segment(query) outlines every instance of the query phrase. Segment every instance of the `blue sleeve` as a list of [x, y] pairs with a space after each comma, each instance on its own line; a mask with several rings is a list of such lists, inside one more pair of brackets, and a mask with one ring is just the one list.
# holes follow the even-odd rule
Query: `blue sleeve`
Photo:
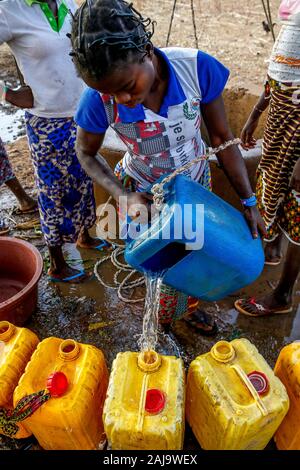
[[106, 131], [109, 126], [102, 99], [100, 94], [95, 90], [91, 88], [86, 88], [82, 94], [79, 102], [75, 116], [75, 123], [83, 129], [89, 132], [97, 134], [102, 134]]
[[202, 103], [207, 104], [211, 102], [219, 96], [220, 96], [224, 89], [229, 76], [229, 70], [222, 64], [216, 59], [210, 55], [205, 53], [201, 51], [198, 51], [197, 62], [197, 66], [199, 86], [202, 94]]

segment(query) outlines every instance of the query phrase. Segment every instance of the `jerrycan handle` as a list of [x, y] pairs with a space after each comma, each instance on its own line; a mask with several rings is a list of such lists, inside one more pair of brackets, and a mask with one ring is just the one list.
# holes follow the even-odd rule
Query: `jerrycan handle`
[[267, 416], [268, 412], [261, 398], [246, 374], [243, 370], [239, 365], [236, 364], [229, 367], [235, 370], [235, 371], [249, 391], [252, 396], [256, 402], [263, 416]]

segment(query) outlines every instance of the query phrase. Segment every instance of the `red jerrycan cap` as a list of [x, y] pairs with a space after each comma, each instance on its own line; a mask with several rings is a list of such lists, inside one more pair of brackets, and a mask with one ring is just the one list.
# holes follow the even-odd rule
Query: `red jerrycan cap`
[[269, 389], [269, 383], [268, 379], [264, 373], [257, 371], [253, 371], [247, 375], [252, 384], [259, 395], [262, 395], [266, 393]]
[[166, 400], [165, 394], [160, 390], [158, 389], [150, 389], [147, 391], [146, 398], [145, 409], [148, 413], [153, 414], [157, 414], [161, 412], [164, 409]]
[[47, 380], [47, 384], [46, 386], [52, 398], [53, 397], [59, 397], [63, 395], [66, 391], [68, 387], [68, 382], [67, 378], [64, 373], [60, 372], [55, 372], [51, 374], [50, 374]]

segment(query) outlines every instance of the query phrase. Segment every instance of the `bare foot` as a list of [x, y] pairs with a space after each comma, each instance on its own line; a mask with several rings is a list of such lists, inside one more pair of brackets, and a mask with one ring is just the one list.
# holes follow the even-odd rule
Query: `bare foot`
[[48, 271], [48, 275], [54, 283], [56, 281], [58, 282], [75, 283], [80, 283], [89, 279], [92, 277], [92, 273], [90, 272], [79, 271], [79, 270], [71, 268], [70, 266], [65, 266], [65, 267], [60, 270], [61, 271], [55, 270], [50, 268]]
[[32, 198], [29, 195], [27, 198], [21, 201], [20, 202], [20, 211], [23, 212], [27, 212], [38, 208], [38, 206], [37, 201]]

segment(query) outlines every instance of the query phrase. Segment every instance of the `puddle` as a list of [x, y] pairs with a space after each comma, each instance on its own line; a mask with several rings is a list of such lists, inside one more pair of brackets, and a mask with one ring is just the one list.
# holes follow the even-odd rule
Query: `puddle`
[[0, 136], [4, 143], [9, 143], [13, 142], [22, 136], [26, 135], [25, 129], [24, 110], [17, 109], [10, 106], [4, 107], [0, 105]]

